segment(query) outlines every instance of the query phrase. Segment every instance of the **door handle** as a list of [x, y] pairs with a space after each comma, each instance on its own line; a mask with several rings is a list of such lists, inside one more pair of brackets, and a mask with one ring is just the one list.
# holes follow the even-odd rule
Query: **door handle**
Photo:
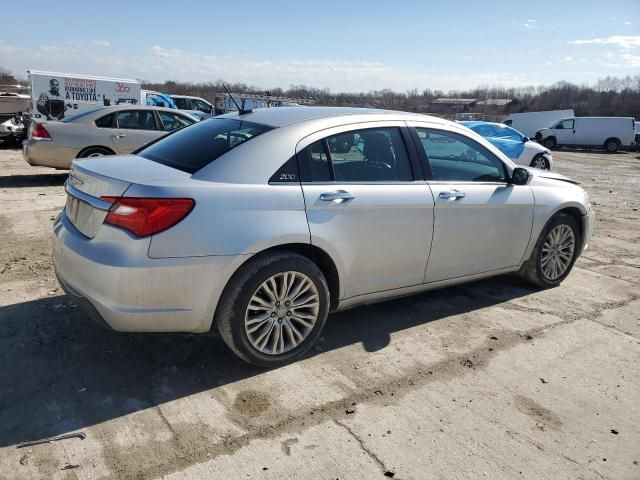
[[355, 198], [355, 194], [342, 190], [334, 192], [325, 192], [320, 195], [320, 200], [324, 201], [341, 203]]
[[454, 190], [440, 192], [439, 194], [439, 198], [444, 199], [456, 199], [463, 198], [467, 195], [465, 193], [458, 190], [452, 189]]
[[124, 134], [112, 134], [111, 137], [114, 138], [119, 139], [124, 138], [127, 136]]

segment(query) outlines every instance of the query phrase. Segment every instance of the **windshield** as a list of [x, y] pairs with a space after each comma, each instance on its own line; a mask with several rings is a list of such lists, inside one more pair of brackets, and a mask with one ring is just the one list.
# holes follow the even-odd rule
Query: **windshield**
[[140, 156], [159, 163], [190, 173], [194, 173], [235, 147], [272, 129], [273, 127], [255, 123], [233, 119], [214, 118], [183, 128], [159, 140], [136, 152]]

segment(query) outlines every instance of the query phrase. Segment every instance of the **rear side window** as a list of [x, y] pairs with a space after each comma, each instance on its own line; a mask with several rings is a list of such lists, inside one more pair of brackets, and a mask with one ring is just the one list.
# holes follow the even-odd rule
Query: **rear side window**
[[224, 118], [216, 118], [203, 121], [175, 132], [151, 144], [136, 153], [145, 158], [192, 174], [235, 147], [272, 129], [273, 127], [246, 121]]
[[155, 130], [156, 128], [154, 116], [152, 111], [144, 110], [135, 110], [133, 111], [124, 111], [118, 112], [116, 116], [117, 128], [139, 130]]
[[113, 125], [113, 120], [114, 114], [109, 114], [98, 119], [94, 122], [97, 127], [102, 128], [111, 128]]

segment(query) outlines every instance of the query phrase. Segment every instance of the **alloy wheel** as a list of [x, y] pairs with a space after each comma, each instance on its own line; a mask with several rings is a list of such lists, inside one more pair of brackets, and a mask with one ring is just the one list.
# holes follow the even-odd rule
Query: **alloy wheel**
[[289, 352], [299, 345], [309, 336], [317, 321], [320, 309], [320, 297], [314, 282], [302, 272], [288, 271], [278, 273], [270, 277], [261, 284], [253, 294], [246, 309], [244, 326], [247, 337], [253, 347], [261, 353], [269, 355], [279, 355]]
[[560, 224], [551, 230], [546, 237], [542, 248], [541, 263], [542, 274], [550, 281], [554, 281], [561, 277], [568, 269], [573, 258], [575, 247], [575, 236], [573, 231], [567, 224]]
[[545, 158], [541, 156], [535, 159], [533, 163], [533, 167], [538, 169], [545, 170], [547, 169], [547, 164]]

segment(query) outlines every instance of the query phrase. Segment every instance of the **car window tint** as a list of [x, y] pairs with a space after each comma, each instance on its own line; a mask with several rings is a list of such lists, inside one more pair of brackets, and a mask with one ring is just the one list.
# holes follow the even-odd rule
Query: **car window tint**
[[181, 115], [168, 112], [158, 112], [160, 117], [165, 131], [172, 131], [182, 127], [190, 125], [196, 123]]
[[329, 149], [331, 165], [337, 182], [352, 182], [413, 181], [413, 175], [409, 158], [400, 129], [394, 127], [357, 130], [332, 136], [326, 139]]
[[126, 111], [118, 112], [116, 116], [117, 127], [123, 129], [152, 130], [156, 130], [153, 112], [144, 110], [136, 110], [132, 111]]
[[224, 118], [215, 118], [197, 123], [188, 128], [178, 130], [148, 145], [135, 153], [145, 158], [186, 172], [193, 173], [223, 155], [231, 149], [260, 135], [272, 129], [273, 127], [246, 121]]
[[321, 140], [315, 142], [308, 146], [298, 153], [298, 159], [301, 171], [303, 181], [327, 182], [331, 181], [331, 176], [329, 163], [324, 146], [324, 142]]
[[205, 113], [209, 113], [212, 107], [204, 102], [200, 100], [196, 99], [191, 99], [192, 105], [192, 110], [197, 110], [201, 111]]
[[113, 114], [109, 114], [98, 119], [94, 122], [97, 127], [102, 128], [112, 128], [113, 124], [113, 119], [114, 115]]
[[172, 97], [172, 99], [178, 109], [188, 110], [191, 109], [188, 103], [186, 98]]
[[559, 123], [559, 125], [555, 128], [560, 129], [573, 129], [574, 127], [574, 120], [570, 119], [571, 120], [565, 120]]
[[433, 180], [440, 181], [476, 181], [483, 182], [490, 181], [501, 182], [506, 181], [506, 175], [502, 161], [477, 142], [463, 135], [447, 131], [421, 128], [415, 128], [427, 156]]

